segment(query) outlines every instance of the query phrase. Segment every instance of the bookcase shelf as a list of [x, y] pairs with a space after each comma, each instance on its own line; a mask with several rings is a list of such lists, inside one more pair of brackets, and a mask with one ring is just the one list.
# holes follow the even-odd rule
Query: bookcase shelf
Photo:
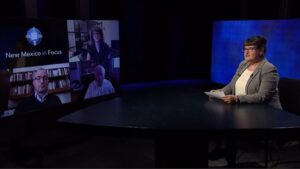
[[[23, 99], [32, 95], [34, 91], [33, 89], [32, 82], [32, 77], [33, 71], [26, 71], [28, 72], [23, 72], [13, 73], [10, 77], [10, 93], [9, 98], [12, 100], [16, 100]], [[49, 93], [58, 93], [69, 92], [70, 90], [69, 72], [69, 68], [67, 67], [61, 67], [63, 68], [58, 68], [48, 69], [47, 71], [49, 79], [49, 83], [48, 86]]]
[[[69, 87], [63, 87], [65, 88], [61, 88], [49, 90], [49, 93], [60, 93], [67, 92], [71, 91], [71, 88]], [[18, 100], [26, 98], [32, 96], [33, 93], [28, 93], [30, 94], [26, 94], [18, 95], [10, 96], [10, 99], [14, 100]]]
[[[31, 84], [32, 82], [31, 78], [30, 80], [25, 80], [11, 81], [10, 84], [14, 86], [18, 85]], [[49, 77], [49, 82], [61, 79], [65, 79], [68, 78], [68, 75], [63, 75], [59, 76]]]

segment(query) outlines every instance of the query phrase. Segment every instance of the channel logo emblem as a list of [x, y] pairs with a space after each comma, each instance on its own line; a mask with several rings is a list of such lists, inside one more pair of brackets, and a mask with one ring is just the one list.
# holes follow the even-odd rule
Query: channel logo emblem
[[27, 40], [31, 45], [36, 46], [40, 43], [43, 37], [43, 36], [39, 30], [40, 29], [38, 29], [34, 27], [30, 28], [27, 32], [26, 36]]

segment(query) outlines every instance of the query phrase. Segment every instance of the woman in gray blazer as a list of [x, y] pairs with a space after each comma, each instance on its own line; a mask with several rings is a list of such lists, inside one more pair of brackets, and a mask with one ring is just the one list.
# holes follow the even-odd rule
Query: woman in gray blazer
[[265, 58], [266, 46], [267, 41], [264, 37], [258, 36], [254, 36], [247, 39], [244, 43], [244, 50], [243, 48], [244, 56], [244, 60], [240, 64], [235, 74], [230, 83], [220, 90], [224, 90], [225, 97], [223, 97], [224, 102], [229, 103], [263, 103], [271, 106], [275, 108], [282, 109], [279, 98], [278, 86], [279, 80], [279, 76], [276, 67], [272, 64]]
[[[278, 74], [277, 69], [274, 65], [267, 61], [265, 57], [266, 47], [267, 40], [260, 36], [254, 36], [247, 39], [244, 43], [244, 60], [240, 64], [235, 74], [230, 83], [223, 88], [218, 90], [223, 90], [225, 95], [222, 99], [227, 103], [261, 103], [269, 105], [275, 108], [282, 109], [279, 98], [278, 88], [279, 78]], [[213, 152], [209, 153], [210, 159], [217, 159], [226, 153], [236, 151], [232, 149], [228, 150], [221, 150], [221, 144], [220, 139], [216, 144], [215, 150]], [[228, 162], [229, 166], [233, 166], [235, 157], [229, 155], [232, 153], [230, 153], [225, 156]], [[232, 147], [235, 143], [227, 140], [226, 147]]]

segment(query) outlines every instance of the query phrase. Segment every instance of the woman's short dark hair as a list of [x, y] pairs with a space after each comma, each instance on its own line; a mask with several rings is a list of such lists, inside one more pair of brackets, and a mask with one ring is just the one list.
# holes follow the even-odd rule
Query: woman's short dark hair
[[244, 42], [244, 47], [247, 46], [256, 46], [257, 49], [264, 49], [264, 54], [266, 51], [266, 47], [267, 41], [264, 37], [260, 36], [253, 36], [249, 38]]

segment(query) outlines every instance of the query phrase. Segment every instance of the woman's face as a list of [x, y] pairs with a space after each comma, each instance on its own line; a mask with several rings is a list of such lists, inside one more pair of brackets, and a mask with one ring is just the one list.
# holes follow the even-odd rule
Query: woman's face
[[255, 46], [244, 46], [244, 59], [248, 62], [255, 62], [259, 61], [263, 54], [263, 49], [259, 49]]
[[101, 39], [101, 34], [98, 32], [93, 32], [93, 38], [95, 42], [99, 42]]

